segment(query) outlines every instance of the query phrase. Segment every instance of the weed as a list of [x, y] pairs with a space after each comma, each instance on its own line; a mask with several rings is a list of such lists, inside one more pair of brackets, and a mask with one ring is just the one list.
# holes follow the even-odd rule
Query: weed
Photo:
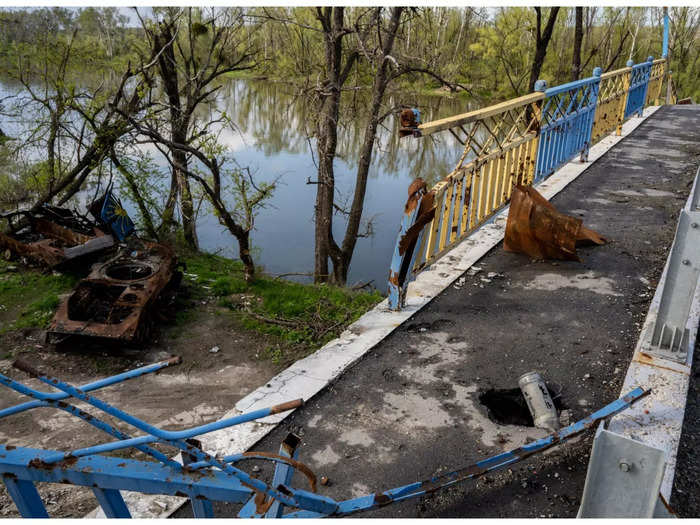
[[0, 320], [0, 334], [13, 330], [29, 328], [44, 328], [52, 317], [60, 301], [58, 296], [70, 291], [77, 281], [75, 276], [53, 273], [43, 273], [37, 270], [24, 268], [17, 264], [11, 264], [4, 260], [0, 260]]
[[[276, 364], [286, 361], [291, 354], [307, 354], [333, 339], [350, 324], [382, 299], [379, 293], [355, 292], [340, 287], [304, 284], [281, 280], [260, 274], [252, 283], [246, 283], [243, 278], [243, 267], [240, 262], [209, 254], [190, 254], [180, 257], [187, 265], [186, 275], [194, 296], [201, 298], [208, 294], [219, 298], [216, 304], [234, 311], [241, 328], [275, 337], [280, 344], [262, 354]], [[234, 296], [245, 293], [241, 298]]]

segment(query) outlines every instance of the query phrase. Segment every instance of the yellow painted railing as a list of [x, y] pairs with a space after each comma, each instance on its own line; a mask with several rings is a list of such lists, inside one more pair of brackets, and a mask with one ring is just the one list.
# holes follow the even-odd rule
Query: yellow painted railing
[[414, 267], [414, 272], [440, 257], [447, 249], [479, 227], [510, 199], [512, 188], [517, 184], [530, 184], [534, 176], [534, 162], [537, 145], [539, 114], [544, 93], [538, 92], [487, 108], [448, 119], [435, 121], [421, 126], [421, 133], [425, 134], [447, 129], [464, 145], [464, 150], [453, 171], [433, 187], [434, 201], [437, 207], [434, 218], [427, 226], [418, 249]]

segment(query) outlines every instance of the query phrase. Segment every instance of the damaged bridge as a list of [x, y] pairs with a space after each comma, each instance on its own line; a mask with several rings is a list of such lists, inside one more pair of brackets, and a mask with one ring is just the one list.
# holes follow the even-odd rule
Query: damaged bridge
[[[575, 421], [619, 396], [647, 311], [664, 268], [680, 212], [688, 198], [700, 160], [700, 106], [662, 106], [629, 135], [592, 164], [550, 201], [560, 211], [577, 218], [609, 240], [608, 244], [578, 248], [579, 261], [536, 261], [525, 255], [504, 251], [500, 242], [429, 303], [370, 350], [362, 358], [255, 445], [255, 449], [272, 450], [291, 430], [302, 437], [301, 456], [315, 473], [330, 480], [320, 492], [338, 500], [430, 477], [545, 436], [547, 431], [533, 427], [527, 413], [507, 396], [524, 372], [539, 370], [559, 408], [562, 422]], [[505, 517], [575, 517], [581, 502], [593, 435], [576, 443], [426, 498], [399, 503], [366, 515], [390, 517], [472, 516]], [[308, 385], [321, 375], [311, 362], [300, 361], [294, 372], [303, 377], [295, 384], [268, 384], [269, 400], [288, 391], [295, 397], [306, 373]], [[480, 248], [477, 235], [462, 242], [463, 254]], [[353, 328], [357, 334], [370, 329], [370, 320], [360, 320]], [[234, 515], [237, 510], [223, 506], [214, 512], [217, 516]], [[680, 459], [675, 471], [693, 468]], [[457, 266], [453, 256], [447, 253], [445, 265]], [[257, 394], [258, 401], [265, 401], [265, 386]], [[410, 286], [406, 309], [413, 309]]]

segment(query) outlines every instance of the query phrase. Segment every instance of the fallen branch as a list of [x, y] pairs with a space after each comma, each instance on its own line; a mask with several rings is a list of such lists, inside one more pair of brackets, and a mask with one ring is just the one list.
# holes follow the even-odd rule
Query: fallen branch
[[285, 327], [295, 329], [299, 327], [299, 322], [294, 321], [275, 318], [269, 318], [256, 313], [252, 311], [249, 307], [245, 306], [244, 308], [247, 313], [251, 316], [256, 319], [270, 324], [274, 324]]
[[373, 279], [363, 283], [358, 283], [351, 287], [351, 290], [354, 291], [360, 290], [369, 286], [375, 281]]

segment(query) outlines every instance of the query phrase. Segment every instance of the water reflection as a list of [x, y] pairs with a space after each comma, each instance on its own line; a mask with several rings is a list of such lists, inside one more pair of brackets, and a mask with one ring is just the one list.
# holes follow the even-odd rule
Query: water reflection
[[[233, 153], [239, 165], [250, 167], [263, 181], [281, 177], [280, 184], [268, 207], [260, 212], [252, 238], [256, 259], [268, 273], [305, 273], [313, 270], [313, 209], [316, 187], [305, 182], [316, 179], [315, 148], [309, 116], [311, 109], [304, 98], [296, 96], [288, 85], [257, 81], [229, 80], [223, 84], [214, 103], [197, 114], [199, 120], [218, 118], [223, 111], [236, 124], [237, 130], [222, 129], [220, 139]], [[419, 139], [398, 137], [398, 121], [391, 115], [380, 129], [371, 166], [363, 219], [374, 218], [374, 236], [358, 241], [349, 274], [349, 284], [373, 280], [376, 287], [383, 291], [408, 186], [415, 177], [422, 176], [430, 185], [454, 168], [462, 147], [449, 133]], [[359, 91], [342, 107], [343, 125], [340, 130], [336, 172], [337, 200], [341, 204], [351, 199], [364, 126], [369, 92]], [[465, 100], [436, 96], [421, 96], [409, 93], [392, 93], [388, 98], [386, 107], [419, 106], [425, 122], [471, 109]], [[235, 239], [220, 225], [211, 211], [203, 207], [198, 218], [198, 232], [202, 249], [233, 257], [238, 254]], [[334, 231], [336, 238], [341, 239], [344, 231], [344, 217], [336, 215]], [[95, 188], [89, 188], [79, 199], [91, 198]], [[0, 83], [0, 92], [14, 91], [9, 85]], [[130, 214], [136, 211], [132, 203], [124, 202]], [[162, 168], [168, 168], [165, 160], [155, 158]]]

